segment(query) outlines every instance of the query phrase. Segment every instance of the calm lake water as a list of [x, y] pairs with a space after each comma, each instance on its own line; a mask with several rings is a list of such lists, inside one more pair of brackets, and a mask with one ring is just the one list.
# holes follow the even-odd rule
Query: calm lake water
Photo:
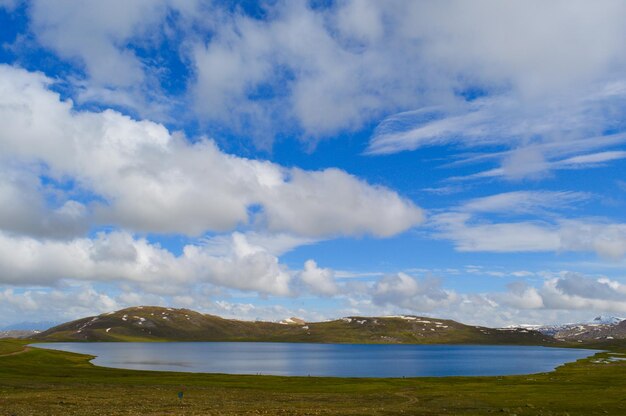
[[532, 346], [419, 345], [308, 344], [298, 343], [180, 342], [154, 343], [99, 343], [55, 343], [37, 344], [33, 346], [92, 355], [96, 356], [92, 363], [100, 366], [129, 369], [212, 373], [277, 375], [292, 376], [373, 377], [458, 376], [527, 374], [550, 371], [559, 365], [592, 355], [596, 351], [577, 349], [551, 348]]

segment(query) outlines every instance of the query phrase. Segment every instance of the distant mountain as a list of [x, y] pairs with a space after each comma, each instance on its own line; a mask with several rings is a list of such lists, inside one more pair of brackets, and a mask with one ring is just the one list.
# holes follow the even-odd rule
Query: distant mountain
[[0, 328], [0, 338], [28, 338], [57, 325], [59, 324], [55, 322], [20, 322]]
[[42, 321], [40, 322], [23, 322], [17, 323], [0, 328], [0, 331], [44, 331], [55, 326], [59, 325], [59, 322]]
[[0, 330], [0, 338], [28, 338], [33, 336], [39, 333], [41, 331], [33, 330]]
[[[560, 325], [532, 326], [533, 329], [545, 335], [553, 337], [557, 340], [561, 341], [578, 342], [599, 342], [618, 339], [626, 339], [626, 319], [617, 317], [600, 315], [587, 322], [581, 323], [572, 323]], [[520, 325], [519, 328], [527, 328], [532, 327], [527, 325]]]
[[626, 318], [623, 318], [611, 316], [605, 316], [601, 315], [596, 317], [588, 323], [591, 323], [589, 324], [610, 325], [616, 325], [625, 320], [626, 320]]
[[326, 322], [305, 322], [296, 318], [290, 318], [282, 323], [241, 321], [202, 314], [191, 310], [140, 306], [69, 322], [55, 327], [34, 336], [35, 339], [50, 341], [239, 341], [337, 343], [434, 344], [438, 343], [459, 344], [510, 344], [523, 345], [554, 344], [554, 339], [533, 330], [517, 328], [499, 329], [465, 325], [454, 321], [412, 316], [366, 317], [349, 317]]

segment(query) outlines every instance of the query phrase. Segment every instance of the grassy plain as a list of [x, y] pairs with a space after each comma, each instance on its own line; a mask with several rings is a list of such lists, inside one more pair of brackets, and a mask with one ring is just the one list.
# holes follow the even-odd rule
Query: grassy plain
[[[560, 367], [554, 372], [523, 376], [384, 379], [354, 379], [299, 377], [248, 376], [197, 374], [122, 370], [97, 367], [89, 363], [90, 356], [34, 348], [21, 353], [28, 341], [0, 339], [0, 381], [0, 415], [260, 415], [501, 415], [626, 415], [626, 361], [614, 359], [626, 356], [626, 347], [611, 345], [610, 350]], [[182, 389], [185, 393], [182, 402], [176, 396]]]

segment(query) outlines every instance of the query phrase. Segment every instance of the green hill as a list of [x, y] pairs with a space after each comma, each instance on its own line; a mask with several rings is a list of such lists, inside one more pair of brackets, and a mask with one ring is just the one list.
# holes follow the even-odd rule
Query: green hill
[[461, 324], [455, 321], [411, 316], [385, 317], [350, 317], [324, 322], [307, 323], [297, 320], [288, 323], [240, 321], [200, 313], [186, 309], [177, 309], [147, 306], [140, 306], [69, 322], [52, 328], [33, 337], [38, 340], [53, 341], [244, 341], [277, 342], [343, 343], [436, 344], [444, 343], [455, 344], [513, 344], [524, 345], [555, 344], [555, 340], [538, 332], [524, 329], [495, 329]]

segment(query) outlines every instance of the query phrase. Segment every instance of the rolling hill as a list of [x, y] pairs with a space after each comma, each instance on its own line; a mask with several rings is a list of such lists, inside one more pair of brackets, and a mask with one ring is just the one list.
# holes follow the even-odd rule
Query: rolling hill
[[326, 322], [306, 322], [292, 317], [280, 323], [226, 319], [189, 310], [146, 306], [139, 306], [77, 320], [56, 326], [32, 337], [44, 341], [246, 341], [279, 342], [344, 343], [435, 344], [439, 343], [460, 344], [483, 344], [552, 345], [557, 342], [551, 337], [532, 330], [521, 328], [498, 329], [460, 324], [456, 321], [410, 316], [374, 317], [348, 317]]

